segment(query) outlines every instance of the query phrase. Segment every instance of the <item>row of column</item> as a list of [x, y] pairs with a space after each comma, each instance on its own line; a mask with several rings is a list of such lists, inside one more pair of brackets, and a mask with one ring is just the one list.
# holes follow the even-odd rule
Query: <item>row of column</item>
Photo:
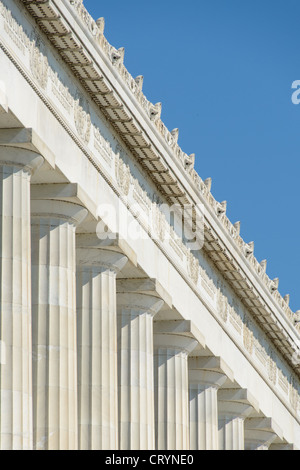
[[154, 333], [153, 319], [165, 302], [151, 292], [135, 289], [135, 284], [129, 281], [118, 283], [116, 278], [128, 259], [118, 251], [103, 249], [96, 234], [76, 234], [76, 228], [85, 220], [87, 209], [70, 201], [30, 198], [30, 177], [43, 161], [42, 157], [30, 151], [2, 145], [0, 149], [0, 286], [0, 338], [5, 347], [5, 363], [0, 364], [0, 449], [177, 449], [243, 449], [245, 444], [252, 448], [268, 448], [276, 437], [265, 422], [264, 428], [256, 422], [243, 426], [252, 409], [244, 397], [236, 395], [237, 391], [219, 389], [227, 379], [220, 369], [217, 358], [191, 357], [198, 342], [189, 335], [161, 329], [158, 321]]

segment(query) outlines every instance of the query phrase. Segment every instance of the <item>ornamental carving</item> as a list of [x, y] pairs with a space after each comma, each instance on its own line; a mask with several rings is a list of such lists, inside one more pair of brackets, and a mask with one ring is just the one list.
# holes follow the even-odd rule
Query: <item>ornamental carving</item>
[[242, 334], [243, 322], [243, 321], [239, 314], [235, 305], [232, 305], [228, 304], [228, 312], [230, 316], [230, 321], [231, 323], [239, 334]]
[[74, 118], [75, 126], [80, 137], [87, 145], [90, 141], [91, 131], [91, 120], [88, 103], [82, 96], [78, 95], [78, 96], [74, 103]]
[[289, 400], [291, 404], [295, 411], [298, 411], [299, 397], [299, 393], [296, 382], [295, 381], [293, 377], [291, 377], [291, 380], [289, 388]]
[[228, 307], [227, 309], [228, 304], [226, 296], [220, 291], [219, 290], [217, 301], [217, 309], [219, 314], [225, 323], [227, 321], [228, 317]]
[[198, 259], [194, 256], [192, 252], [188, 252], [187, 258], [187, 262], [188, 274], [192, 281], [196, 284], [197, 284], [199, 277], [199, 263]]
[[33, 76], [40, 86], [45, 90], [47, 86], [48, 80], [48, 75], [49, 67], [48, 60], [44, 51], [44, 47], [42, 41], [38, 36], [34, 35], [31, 45], [30, 54], [30, 65]]
[[121, 156], [124, 152], [122, 148], [118, 145], [117, 146], [116, 151], [115, 166], [115, 170], [117, 182], [123, 194], [126, 196], [129, 194], [130, 185], [131, 181], [131, 175], [129, 166], [125, 164], [125, 163], [121, 157]]
[[271, 353], [268, 359], [268, 376], [271, 382], [275, 385], [277, 381], [277, 367], [276, 363], [273, 358], [273, 353]]
[[252, 332], [249, 326], [250, 326], [247, 322], [244, 326], [243, 331], [243, 343], [245, 347], [245, 349], [250, 353], [248, 354], [252, 354], [253, 350], [253, 343], [254, 345], [253, 336], [253, 330]]
[[86, 9], [83, 4], [83, 0], [70, 0], [70, 4], [73, 6], [80, 18], [83, 23], [88, 29], [93, 36], [97, 39], [101, 34], [101, 28], [99, 28], [97, 24], [91, 16]]
[[163, 241], [165, 237], [165, 218], [161, 211], [160, 210], [158, 205], [154, 202], [152, 205], [152, 223], [155, 234], [158, 236], [159, 240]]

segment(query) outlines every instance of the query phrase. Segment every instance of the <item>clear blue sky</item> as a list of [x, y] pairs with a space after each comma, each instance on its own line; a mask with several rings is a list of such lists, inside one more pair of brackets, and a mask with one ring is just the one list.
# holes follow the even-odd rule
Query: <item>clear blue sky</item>
[[241, 235], [246, 242], [255, 241], [255, 258], [268, 260], [267, 273], [272, 278], [279, 277], [279, 290], [282, 295], [289, 293], [291, 297], [290, 304], [294, 311], [300, 309], [299, 192], [300, 160], [300, 105], [291, 104], [292, 82], [300, 79], [300, 0], [150, 0], [116, 0], [112, 1], [84, 0], [85, 6], [95, 19], [105, 17], [105, 36], [115, 48], [125, 47], [125, 65], [132, 76], [144, 75], [144, 93], [152, 103], [162, 102], [162, 119], [169, 129], [179, 128], [179, 144], [186, 153], [196, 153], [196, 169], [203, 179], [211, 176], [213, 180], [212, 192], [217, 201], [227, 200], [227, 214], [232, 222], [241, 220]]

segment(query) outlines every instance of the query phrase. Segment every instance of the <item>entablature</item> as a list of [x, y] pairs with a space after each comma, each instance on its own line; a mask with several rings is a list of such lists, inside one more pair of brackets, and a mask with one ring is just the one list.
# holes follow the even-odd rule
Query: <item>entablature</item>
[[[288, 303], [288, 297], [283, 298], [278, 291], [278, 280], [271, 280], [265, 272], [265, 263], [259, 263], [254, 256], [254, 244], [244, 242], [239, 233], [239, 224], [232, 224], [226, 216], [226, 203], [220, 203], [215, 200], [211, 192], [211, 180], [203, 181], [194, 169], [194, 155], [187, 156], [178, 145], [178, 129], [169, 132], [161, 120], [161, 103], [154, 105], [147, 100], [142, 91], [142, 77], [133, 78], [124, 66], [124, 50], [115, 48], [109, 44], [104, 35], [104, 19], [94, 21], [85, 8], [81, 0], [45, 0], [36, 1], [20, 0], [59, 53], [65, 63], [69, 66], [88, 94], [117, 132], [131, 152], [170, 203], [189, 204], [193, 205], [196, 211], [199, 204], [205, 207], [205, 239], [204, 248], [219, 270], [225, 277], [290, 364], [292, 356], [300, 347], [300, 326]], [[291, 364], [294, 369], [300, 372], [300, 365]]]

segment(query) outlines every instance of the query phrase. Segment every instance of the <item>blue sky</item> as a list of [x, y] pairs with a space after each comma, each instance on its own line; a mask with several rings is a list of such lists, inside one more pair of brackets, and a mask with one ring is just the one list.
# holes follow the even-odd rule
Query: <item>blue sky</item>
[[271, 278], [279, 277], [279, 290], [282, 295], [289, 293], [291, 309], [300, 310], [299, 189], [300, 161], [300, 105], [294, 105], [291, 100], [293, 82], [300, 79], [300, 2], [295, 0], [152, 0], [148, 2], [135, 0], [118, 0], [110, 1], [84, 0], [85, 6], [95, 19], [105, 17], [105, 36], [115, 48], [125, 47], [125, 65], [132, 76], [144, 75], [144, 93], [152, 103], [162, 102], [162, 119], [169, 129], [179, 128], [179, 144], [186, 153], [196, 153], [195, 168], [202, 178], [213, 177], [212, 194], [219, 201], [227, 200], [227, 215], [232, 222], [241, 221], [241, 235], [246, 242], [255, 241], [255, 255], [258, 260], [268, 259], [267, 272]]

